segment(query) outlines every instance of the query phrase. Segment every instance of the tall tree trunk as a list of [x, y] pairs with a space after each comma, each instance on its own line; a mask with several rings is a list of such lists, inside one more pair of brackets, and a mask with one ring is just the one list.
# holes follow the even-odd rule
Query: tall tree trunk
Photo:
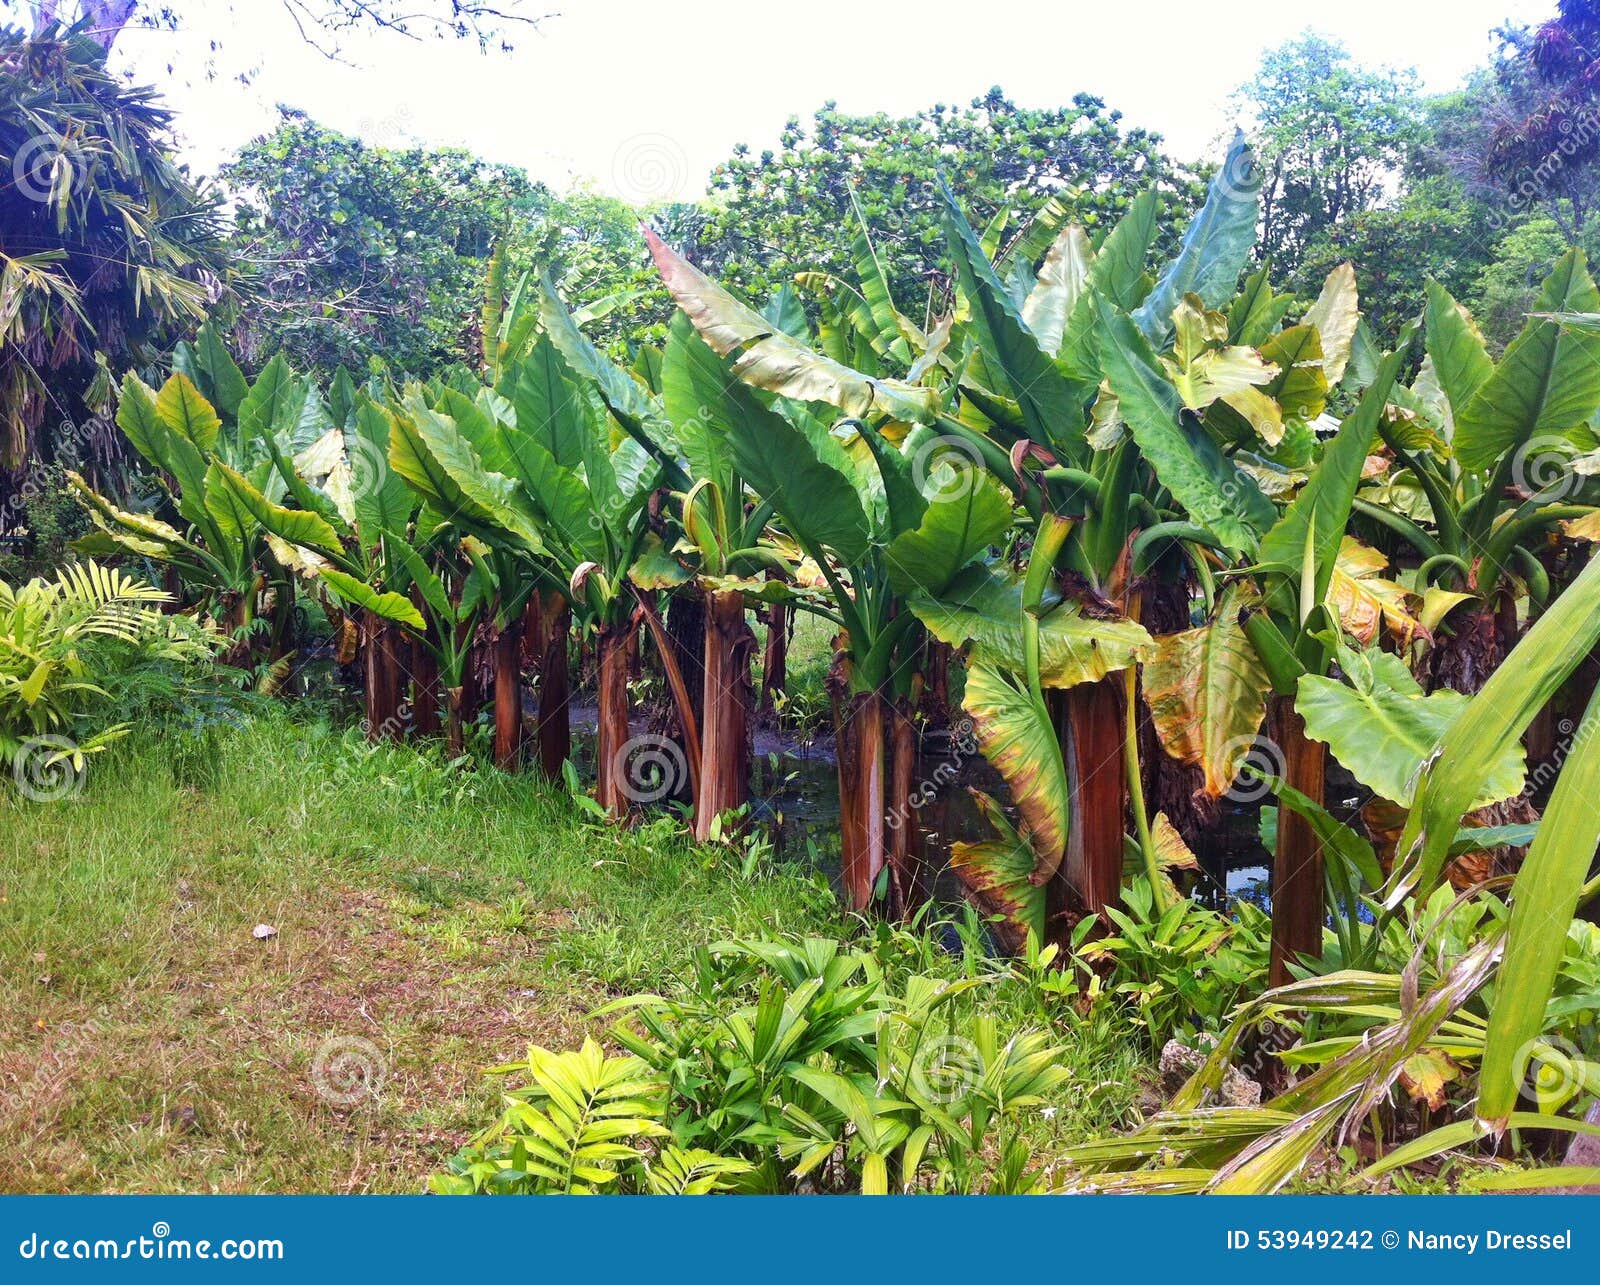
[[710, 837], [714, 820], [724, 812], [744, 806], [749, 796], [750, 756], [749, 720], [750, 702], [750, 664], [756, 638], [746, 622], [742, 593], [716, 592], [706, 596], [700, 785], [694, 825], [695, 838], [703, 843]]
[[494, 750], [496, 763], [502, 770], [513, 771], [520, 767], [523, 749], [522, 725], [523, 721], [521, 673], [522, 625], [521, 619], [507, 622], [496, 635], [494, 647], [494, 713], [495, 725]]
[[626, 790], [626, 750], [629, 734], [628, 672], [631, 637], [635, 631], [627, 626], [604, 626], [598, 631], [597, 644], [599, 676], [598, 689], [598, 730], [596, 760], [596, 796], [601, 805], [615, 818], [623, 818], [628, 814], [630, 800]]
[[538, 724], [539, 761], [541, 773], [552, 782], [562, 778], [563, 765], [571, 754], [570, 717], [570, 680], [568, 658], [568, 645], [570, 629], [570, 608], [565, 598], [556, 593], [539, 596], [537, 669], [539, 675]]
[[[1322, 845], [1309, 823], [1287, 808], [1279, 807], [1272, 881], [1271, 954], [1269, 984], [1275, 987], [1293, 980], [1288, 967], [1301, 955], [1321, 957], [1325, 909]], [[1273, 731], [1282, 757], [1284, 782], [1319, 805], [1324, 802], [1326, 746], [1306, 737], [1304, 721], [1294, 708], [1292, 697], [1273, 697]]]
[[1070, 793], [1071, 819], [1063, 873], [1082, 910], [1096, 915], [1119, 899], [1123, 867], [1124, 811], [1127, 781], [1123, 731], [1123, 713], [1120, 675], [1068, 688], [1060, 694], [1062, 739]]
[[949, 724], [951, 709], [949, 682], [949, 666], [952, 647], [929, 634], [924, 642], [923, 661], [923, 685], [919, 706], [924, 726], [931, 729], [946, 729]]

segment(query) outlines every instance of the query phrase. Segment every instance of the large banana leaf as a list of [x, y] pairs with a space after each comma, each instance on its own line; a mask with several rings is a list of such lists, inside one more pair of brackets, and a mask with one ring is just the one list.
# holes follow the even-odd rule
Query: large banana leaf
[[980, 750], [1007, 784], [1022, 819], [1021, 831], [1036, 858], [1030, 881], [1042, 887], [1055, 873], [1064, 857], [1069, 819], [1069, 790], [1062, 752], [1048, 708], [1025, 687], [992, 666], [980, 663], [969, 668], [962, 707], [971, 718]]
[[1583, 252], [1575, 248], [1565, 253], [1543, 286], [1526, 325], [1456, 420], [1454, 448], [1464, 469], [1486, 469], [1505, 452], [1527, 443], [1534, 435], [1561, 432], [1585, 423], [1600, 406], [1600, 336], [1570, 332], [1546, 314], [1600, 310], [1600, 294], [1586, 268]]
[[1029, 329], [1020, 310], [994, 272], [975, 235], [952, 195], [943, 189], [948, 234], [961, 286], [971, 311], [972, 325], [989, 371], [1001, 373], [1017, 403], [1032, 440], [1047, 445], [1072, 462], [1084, 464], [1090, 454], [1084, 434], [1087, 424], [1086, 407], [1095, 390], [1066, 377]]
[[748, 383], [801, 402], [822, 401], [854, 417], [881, 415], [908, 422], [932, 422], [937, 401], [933, 391], [897, 381], [872, 378], [805, 347], [734, 297], [667, 246], [652, 230], [645, 229], [645, 236], [657, 268], [670, 293], [712, 349], [721, 357], [735, 356], [733, 372]]
[[[1281, 568], [1302, 569], [1308, 537], [1315, 531], [1314, 561], [1316, 578], [1312, 601], [1325, 601], [1364, 465], [1370, 451], [1393, 383], [1404, 357], [1399, 348], [1384, 358], [1375, 377], [1326, 449], [1314, 475], [1261, 541], [1260, 560]], [[1271, 603], [1282, 615], [1292, 615], [1292, 608], [1275, 593]]]
[[[977, 565], [959, 574], [939, 597], [918, 593], [908, 598], [908, 605], [931, 634], [953, 646], [973, 645], [973, 661], [1018, 673], [1027, 673], [1021, 582]], [[1139, 624], [1123, 618], [1103, 618], [1086, 614], [1079, 604], [1059, 601], [1039, 618], [1039, 664], [1042, 685], [1059, 689], [1097, 680], [1141, 661], [1153, 647], [1149, 633]]]
[[1533, 625], [1444, 736], [1429, 767], [1396, 850], [1400, 859], [1386, 891], [1386, 903], [1394, 907], [1412, 889], [1429, 890], [1438, 880], [1461, 819], [1469, 810], [1507, 742], [1515, 742], [1600, 638], [1600, 559], [1594, 559]]
[[1185, 407], [1148, 344], [1130, 318], [1101, 301], [1099, 335], [1102, 365], [1119, 402], [1120, 411], [1143, 456], [1191, 519], [1207, 527], [1226, 548], [1253, 553], [1261, 535], [1276, 519], [1277, 511], [1253, 480], [1222, 455], [1199, 421]]
[[1237, 134], [1219, 171], [1212, 179], [1205, 204], [1187, 231], [1180, 251], [1134, 316], [1139, 329], [1152, 344], [1160, 347], [1171, 330], [1171, 315], [1186, 294], [1198, 294], [1207, 307], [1218, 307], [1233, 295], [1256, 234], [1260, 186], [1254, 157], [1241, 132]]
[[956, 465], [947, 485], [935, 489], [916, 529], [903, 531], [890, 542], [885, 555], [891, 586], [904, 597], [919, 592], [936, 597], [945, 591], [958, 573], [1002, 538], [1011, 525], [1014, 515], [1011, 499], [987, 471], [968, 463]]
[[211, 467], [218, 472], [219, 478], [212, 491], [227, 494], [244, 516], [240, 523], [242, 535], [245, 523], [262, 528], [298, 547], [309, 547], [325, 553], [339, 554], [341, 547], [337, 533], [320, 515], [310, 511], [285, 508], [267, 499], [246, 477], [216, 460]]
[[1220, 600], [1215, 620], [1199, 628], [1158, 638], [1143, 673], [1144, 695], [1162, 745], [1170, 756], [1203, 769], [1205, 791], [1214, 798], [1223, 795], [1235, 779], [1265, 718], [1271, 682], [1239, 622], [1238, 589], [1230, 588]]
[[1329, 275], [1317, 299], [1302, 320], [1316, 327], [1323, 352], [1323, 372], [1329, 386], [1337, 386], [1343, 378], [1360, 318], [1356, 277], [1353, 267], [1349, 262], [1338, 265]]
[[853, 469], [838, 442], [823, 429], [812, 431], [808, 419], [796, 424], [760, 403], [752, 393], [735, 385], [726, 395], [737, 404], [730, 438], [736, 470], [782, 519], [791, 534], [814, 548], [830, 549], [844, 563], [858, 562], [864, 556], [872, 539], [869, 518], [853, 480]]
[[1494, 370], [1494, 364], [1488, 353], [1483, 337], [1468, 314], [1438, 282], [1429, 279], [1426, 288], [1426, 347], [1433, 364], [1434, 373], [1455, 417], [1459, 417]]
[[1038, 271], [1036, 284], [1021, 308], [1021, 318], [1046, 354], [1053, 357], [1060, 351], [1068, 320], [1077, 302], [1087, 291], [1091, 277], [1094, 251], [1083, 228], [1075, 223], [1063, 227], [1048, 251]]
[[[1361, 782], [1380, 796], [1407, 808], [1412, 804], [1422, 766], [1470, 704], [1472, 698], [1446, 689], [1425, 695], [1398, 658], [1384, 652], [1369, 652], [1349, 662], [1351, 683], [1309, 674], [1300, 678], [1295, 707], [1305, 721], [1307, 737], [1327, 744], [1336, 759]], [[1525, 754], [1519, 739], [1511, 738], [1497, 746], [1497, 753], [1487, 758], [1470, 807], [1477, 808], [1511, 797], [1523, 787]]]
[[412, 602], [405, 595], [390, 591], [380, 592], [350, 574], [331, 568], [319, 568], [318, 573], [339, 598], [382, 619], [405, 625], [419, 631], [425, 629], [426, 623]]
[[1478, 1116], [1500, 1131], [1515, 1105], [1528, 1048], [1541, 1031], [1566, 944], [1565, 926], [1570, 922], [1600, 839], [1600, 756], [1594, 742], [1600, 731], [1600, 694], [1595, 695], [1574, 736], [1576, 751], [1567, 755], [1533, 843], [1513, 886], [1507, 947], [1495, 993], [1480, 1076]]

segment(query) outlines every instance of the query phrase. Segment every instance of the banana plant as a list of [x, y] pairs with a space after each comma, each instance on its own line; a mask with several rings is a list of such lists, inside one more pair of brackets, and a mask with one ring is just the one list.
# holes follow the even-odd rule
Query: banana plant
[[663, 472], [654, 455], [630, 435], [612, 445], [611, 416], [546, 337], [539, 337], [524, 359], [508, 362], [495, 388], [482, 387], [473, 398], [454, 388], [408, 387], [395, 420], [389, 456], [392, 467], [418, 491], [432, 515], [509, 559], [500, 581], [501, 636], [514, 627], [532, 591], [564, 597], [595, 640], [599, 664], [599, 727], [597, 796], [602, 807], [619, 818], [629, 810], [625, 760], [629, 747], [628, 648], [638, 624], [627, 574], [646, 550], [652, 531], [648, 502]]
[[[833, 686], [839, 757], [844, 891], [857, 910], [881, 901], [893, 914], [909, 912], [923, 896], [914, 790], [916, 735], [911, 713], [922, 646], [912, 596], [947, 597], [954, 611], [966, 605], [961, 576], [975, 572], [1012, 527], [1012, 500], [995, 480], [931, 429], [937, 396], [933, 389], [864, 374], [809, 348], [712, 282], [658, 239], [649, 239], [662, 278], [713, 354], [730, 361], [723, 402], [728, 411], [714, 423], [734, 470], [777, 519], [788, 541], [767, 540], [770, 555], [782, 559], [790, 584], [816, 585], [818, 592], [796, 594], [795, 607], [819, 615], [839, 628]], [[819, 403], [844, 413], [836, 422], [816, 412]]]
[[1596, 489], [1588, 479], [1598, 440], [1587, 423], [1600, 409], [1600, 332], [1582, 324], [1580, 315], [1600, 311], [1600, 296], [1579, 249], [1562, 256], [1544, 283], [1526, 324], [1498, 362], [1492, 359], [1470, 314], [1435, 281], [1426, 287], [1426, 360], [1411, 388], [1396, 391], [1400, 413], [1386, 418], [1380, 429], [1394, 465], [1364, 489], [1355, 507], [1371, 527], [1408, 545], [1421, 565], [1419, 582], [1445, 626], [1427, 656], [1427, 685], [1471, 692], [1479, 689], [1517, 639], [1517, 599], [1541, 610], [1552, 597], [1549, 573], [1541, 556], [1553, 536], [1597, 530]]
[[[230, 471], [251, 478], [256, 486], [281, 498], [284, 486], [275, 476], [274, 457], [292, 456], [310, 447], [323, 430], [326, 412], [308, 386], [278, 358], [269, 363], [251, 385], [207, 327], [192, 348], [179, 350], [178, 367], [157, 393], [131, 373], [123, 382], [117, 413], [117, 425], [155, 473], [158, 501], [150, 512], [125, 509], [93, 489], [74, 472], [68, 484], [98, 529], [80, 542], [81, 551], [92, 554], [125, 553], [161, 563], [172, 570], [200, 611], [214, 618], [233, 641], [232, 663], [246, 662], [258, 649], [255, 635], [261, 620], [267, 636], [266, 659], [279, 661], [286, 651], [293, 604], [293, 578], [275, 555], [258, 520], [239, 508], [226, 476]], [[200, 391], [195, 378], [211, 389], [215, 404]]]

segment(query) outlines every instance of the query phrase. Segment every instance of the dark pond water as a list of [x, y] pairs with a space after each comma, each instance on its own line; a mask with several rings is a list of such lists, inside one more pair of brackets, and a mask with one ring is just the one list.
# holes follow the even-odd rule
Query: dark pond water
[[[786, 732], [763, 728], [755, 732], [752, 810], [756, 822], [767, 830], [777, 860], [812, 866], [836, 880], [839, 874], [840, 814], [835, 752], [831, 735], [805, 740]], [[993, 834], [971, 794], [973, 787], [1005, 800], [1004, 784], [970, 742], [934, 734], [925, 742], [914, 779], [920, 784], [919, 817], [937, 901], [953, 905], [962, 901], [960, 884], [948, 871], [948, 854], [953, 843], [983, 841]], [[1260, 839], [1258, 810], [1254, 806], [1232, 805], [1197, 854], [1203, 870], [1194, 890], [1195, 898], [1222, 911], [1240, 899], [1269, 905], [1269, 854]], [[584, 770], [592, 770], [596, 711], [592, 705], [574, 704], [571, 710], [575, 756]]]

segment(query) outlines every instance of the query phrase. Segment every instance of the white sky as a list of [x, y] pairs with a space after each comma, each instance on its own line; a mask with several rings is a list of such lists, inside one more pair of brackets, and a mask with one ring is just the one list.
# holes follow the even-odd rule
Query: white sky
[[[1251, 74], [1261, 51], [1298, 33], [1312, 15], [1319, 31], [1341, 38], [1361, 62], [1417, 67], [1427, 89], [1448, 89], [1489, 53], [1489, 29], [1507, 18], [1536, 22], [1554, 12], [1554, 0], [1350, 0], [1314, 8], [1225, 0], [808, 0], [779, 4], [750, 0], [525, 0], [525, 10], [560, 10], [537, 31], [521, 33], [515, 52], [479, 54], [468, 42], [411, 41], [385, 33], [345, 40], [349, 65], [332, 64], [301, 41], [279, 0], [181, 0], [187, 33], [126, 32], [119, 60], [169, 95], [197, 166], [209, 170], [242, 143], [271, 126], [278, 101], [375, 143], [464, 144], [492, 161], [516, 164], [559, 188], [583, 180], [633, 201], [692, 197], [702, 192], [707, 172], [738, 143], [770, 146], [790, 113], [805, 117], [830, 97], [844, 110], [907, 113], [937, 101], [964, 103], [996, 83], [1023, 106], [1059, 106], [1080, 90], [1097, 94], [1132, 123], [1164, 133], [1172, 154], [1193, 159], [1207, 154], [1228, 127], [1227, 95]], [[200, 73], [211, 37], [222, 41], [222, 69], [259, 68], [249, 87], [224, 77], [208, 84]]]

